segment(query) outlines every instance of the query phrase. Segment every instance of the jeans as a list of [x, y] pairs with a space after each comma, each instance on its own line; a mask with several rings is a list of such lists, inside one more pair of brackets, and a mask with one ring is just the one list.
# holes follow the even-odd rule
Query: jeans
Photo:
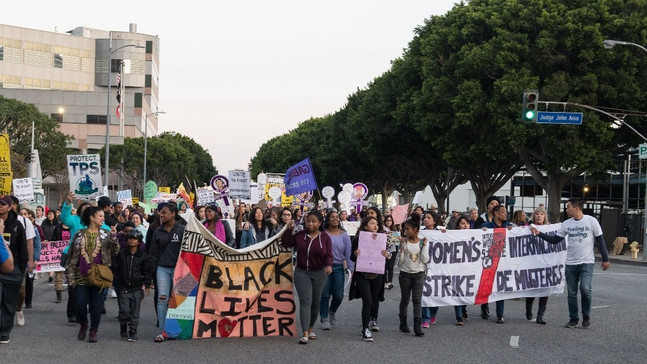
[[397, 257], [399, 251], [390, 252], [392, 253], [392, 257], [386, 260], [384, 279], [385, 283], [392, 283], [393, 279], [394, 267]]
[[401, 271], [398, 276], [401, 293], [401, 298], [399, 308], [399, 315], [402, 319], [407, 316], [407, 310], [410, 298], [413, 304], [413, 316], [415, 320], [421, 318], [421, 300], [424, 281], [426, 273], [422, 272], [412, 274]]
[[422, 322], [425, 323], [429, 323], [431, 318], [436, 316], [436, 315], [438, 311], [438, 307], [422, 307]]
[[594, 268], [594, 264], [580, 264], [578, 265], [566, 265], [565, 270], [567, 289], [567, 299], [570, 319], [579, 321], [577, 296], [578, 286], [582, 296], [581, 303], [583, 318], [589, 318], [592, 298], [592, 281]]
[[456, 319], [458, 321], [463, 321], [463, 314], [466, 313], [466, 305], [457, 305], [459, 306], [454, 306]]
[[316, 271], [308, 271], [296, 268], [294, 275], [294, 285], [298, 293], [300, 310], [299, 314], [302, 332], [309, 331], [309, 328], [314, 326], [318, 315], [322, 292], [327, 282], [327, 275], [324, 269]]
[[172, 286], [175, 267], [166, 267], [158, 266], [156, 270], [157, 283], [156, 290], [158, 291], [157, 306], [157, 310], [158, 322], [160, 330], [164, 330], [169, 298]]
[[[343, 300], [345, 276], [345, 269], [343, 268], [343, 264], [333, 264], [333, 272], [327, 277], [327, 282], [322, 292], [319, 312], [322, 319], [329, 317], [329, 310], [334, 313], [336, 312]], [[332, 295], [332, 302], [330, 302], [330, 298]]]
[[75, 293], [77, 322], [81, 324], [88, 324], [88, 319], [87, 315], [88, 311], [88, 305], [89, 303], [90, 317], [90, 328], [97, 331], [101, 320], [103, 303], [104, 303], [107, 296], [108, 288], [100, 291], [96, 286], [76, 285], [74, 289]]
[[[503, 300], [498, 300], [500, 301], [496, 301], [496, 313], [497, 317], [503, 317], [504, 313], [505, 301]], [[484, 307], [489, 309], [489, 304], [485, 303], [487, 304], [482, 304], [481, 306], [482, 310]]]
[[8, 338], [14, 325], [15, 313], [18, 300], [19, 291], [22, 283], [22, 275], [18, 266], [18, 264], [15, 264], [13, 273], [4, 274], [0, 273], [0, 337], [4, 337]]
[[377, 319], [379, 308], [379, 299], [381, 290], [384, 289], [384, 278], [379, 274], [377, 278], [371, 279], [367, 279], [362, 272], [356, 272], [356, 286], [362, 301], [362, 328], [364, 329], [368, 328], [369, 323], [371, 319]]

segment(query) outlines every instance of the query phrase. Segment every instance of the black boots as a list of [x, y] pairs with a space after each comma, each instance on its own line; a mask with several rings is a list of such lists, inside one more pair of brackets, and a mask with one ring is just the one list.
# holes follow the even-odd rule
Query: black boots
[[410, 333], [410, 329], [408, 326], [407, 321], [407, 317], [405, 314], [404, 316], [400, 315], [400, 323], [399, 330], [402, 332], [406, 333]]
[[532, 320], [533, 316], [532, 311], [532, 303], [534, 302], [528, 302], [528, 300], [526, 300], [526, 313], [525, 313], [527, 320]]
[[421, 318], [414, 318], [414, 332], [416, 336], [423, 336], [425, 335], [421, 328]]
[[540, 305], [538, 309], [538, 313], [537, 315], [536, 322], [539, 324], [546, 324], [546, 322], [544, 320], [544, 315], [546, 310], [546, 306], [545, 305], [543, 306]]
[[128, 339], [127, 322], [120, 322], [120, 336], [122, 340], [126, 340]]
[[56, 299], [55, 303], [61, 303], [62, 301], [62, 292], [60, 291], [56, 291]]

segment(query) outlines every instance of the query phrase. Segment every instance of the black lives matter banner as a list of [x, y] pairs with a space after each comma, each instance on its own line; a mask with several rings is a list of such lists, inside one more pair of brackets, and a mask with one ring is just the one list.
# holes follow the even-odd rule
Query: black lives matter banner
[[[565, 284], [566, 241], [553, 245], [531, 234], [529, 228], [516, 227], [510, 230], [504, 228], [483, 230], [479, 229], [436, 231], [420, 231], [428, 239], [431, 258], [423, 291], [422, 306], [446, 306], [479, 304], [512, 298], [533, 297], [541, 297], [563, 292]], [[554, 234], [559, 228], [561, 224], [538, 226], [539, 230], [548, 234]]]

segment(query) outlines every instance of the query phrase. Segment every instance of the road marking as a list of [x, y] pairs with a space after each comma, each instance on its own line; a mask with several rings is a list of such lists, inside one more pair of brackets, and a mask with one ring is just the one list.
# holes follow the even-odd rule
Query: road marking
[[599, 272], [601, 273], [594, 273], [594, 275], [604, 275], [609, 276], [607, 275], [616, 276], [647, 276], [647, 274], [643, 273], [605, 273]]
[[519, 336], [511, 336], [510, 341], [510, 346], [514, 348], [518, 348], [519, 346]]
[[602, 306], [597, 306], [591, 307], [592, 309], [603, 308], [610, 307], [610, 305], [604, 305]]

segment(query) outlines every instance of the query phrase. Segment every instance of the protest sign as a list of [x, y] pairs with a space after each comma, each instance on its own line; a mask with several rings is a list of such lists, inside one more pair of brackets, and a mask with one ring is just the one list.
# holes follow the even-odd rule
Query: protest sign
[[173, 290], [170, 300], [164, 331], [172, 338], [188, 339], [224, 337], [287, 336], [296, 336], [295, 300], [293, 292], [292, 249], [280, 246], [280, 239], [286, 228], [271, 238], [242, 250], [233, 249], [217, 239], [201, 224], [194, 218], [190, 218], [186, 227], [180, 255], [175, 269]]
[[248, 171], [238, 170], [229, 170], [229, 194], [230, 198], [235, 199], [251, 199], [250, 176]]
[[[284, 175], [276, 173], [268, 173], [265, 178], [266, 180], [264, 186], [265, 197], [263, 198], [267, 201], [272, 201], [271, 205], [279, 205], [287, 207], [291, 206], [294, 197], [286, 195], [285, 190]], [[272, 187], [277, 187], [281, 190], [281, 194], [275, 199], [270, 196], [269, 192]]]
[[[421, 230], [421, 235], [427, 238], [431, 258], [428, 267], [428, 271], [423, 290], [422, 306], [473, 305], [507, 299], [529, 297], [541, 297], [563, 292], [565, 284], [564, 272], [566, 255], [566, 244], [565, 240], [555, 245], [547, 243], [542, 239], [531, 234], [528, 228], [516, 227], [510, 230], [504, 228], [483, 230], [477, 229], [439, 231], [435, 230]], [[560, 224], [538, 226], [539, 230], [548, 234], [553, 234], [559, 229]]]
[[13, 173], [11, 168], [10, 147], [10, 142], [8, 134], [0, 134], [0, 194], [5, 195], [11, 194], [12, 180]]
[[32, 178], [28, 177], [28, 178], [13, 179], [13, 186], [14, 196], [17, 197], [20, 202], [29, 202], [34, 201], [34, 191], [32, 182]]
[[144, 195], [143, 193], [144, 202], [150, 202], [156, 195], [158, 191], [158, 187], [156, 183], [150, 180], [146, 182], [144, 189]]
[[356, 272], [384, 274], [385, 268], [385, 258], [382, 254], [382, 251], [386, 249], [387, 243], [387, 235], [382, 233], [373, 233], [364, 231], [360, 231], [358, 245], [360, 253], [357, 257], [356, 266]]
[[405, 220], [406, 222], [409, 205], [408, 203], [404, 205], [398, 205], [394, 207], [393, 208], [391, 214], [395, 225], [404, 223]]
[[307, 158], [287, 169], [284, 179], [285, 189], [286, 195], [291, 196], [318, 189], [313, 170], [312, 169], [309, 158]]
[[103, 195], [103, 187], [101, 177], [101, 168], [100, 159], [98, 154], [90, 154], [86, 155], [68, 155], [67, 159], [70, 190], [74, 192], [79, 199], [93, 199]]
[[43, 242], [41, 246], [41, 253], [39, 261], [37, 263], [37, 272], [49, 272], [64, 271], [65, 269], [60, 265], [61, 257], [61, 253], [67, 245], [67, 241], [49, 241], [47, 242]]
[[124, 207], [133, 205], [132, 193], [131, 190], [124, 190], [120, 191], [117, 191], [117, 200], [122, 203]]
[[158, 187], [158, 192], [163, 193], [171, 193], [171, 188], [169, 187]]
[[196, 192], [197, 194], [197, 204], [202, 206], [215, 202], [215, 197], [213, 189], [209, 187], [205, 187], [207, 188], [198, 188]]

